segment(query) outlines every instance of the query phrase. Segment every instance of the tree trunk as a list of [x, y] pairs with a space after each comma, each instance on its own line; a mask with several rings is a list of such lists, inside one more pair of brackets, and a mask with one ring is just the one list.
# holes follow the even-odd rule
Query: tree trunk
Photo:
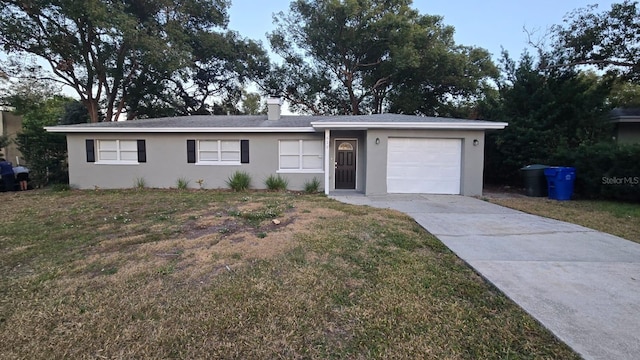
[[92, 123], [96, 123], [100, 121], [99, 114], [99, 108], [98, 101], [95, 99], [87, 99], [82, 101], [86, 107], [87, 109], [91, 124]]

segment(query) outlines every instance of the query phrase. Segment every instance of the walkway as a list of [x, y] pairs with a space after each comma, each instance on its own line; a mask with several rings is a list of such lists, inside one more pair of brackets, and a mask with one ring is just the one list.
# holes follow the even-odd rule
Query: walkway
[[528, 214], [469, 197], [442, 195], [394, 195], [376, 196], [349, 195], [332, 197], [346, 203], [399, 210], [411, 216], [423, 227], [438, 238], [461, 258], [586, 359], [640, 359], [640, 244], [576, 225]]

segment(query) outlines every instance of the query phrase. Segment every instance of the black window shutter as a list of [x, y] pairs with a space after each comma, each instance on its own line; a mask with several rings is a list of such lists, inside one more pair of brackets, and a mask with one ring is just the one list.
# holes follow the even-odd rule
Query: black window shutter
[[196, 161], [196, 147], [195, 140], [187, 140], [187, 162], [190, 163], [195, 163]]
[[137, 140], [138, 160], [138, 162], [142, 163], [146, 163], [146, 145], [145, 140]]
[[249, 140], [241, 140], [241, 163], [249, 163]]
[[94, 140], [92, 139], [86, 139], [86, 156], [87, 162], [95, 162], [95, 149]]

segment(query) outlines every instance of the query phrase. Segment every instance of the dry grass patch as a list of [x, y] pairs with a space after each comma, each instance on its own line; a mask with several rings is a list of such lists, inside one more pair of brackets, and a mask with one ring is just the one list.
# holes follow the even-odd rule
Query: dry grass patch
[[588, 200], [570, 201], [558, 201], [545, 198], [524, 197], [510, 198], [489, 198], [488, 200], [497, 204], [532, 214], [577, 224], [593, 229], [611, 234], [636, 242], [640, 243], [640, 204], [615, 202], [611, 201], [592, 201]]
[[0, 354], [6, 359], [93, 358], [399, 358], [461, 359], [466, 358], [578, 358], [574, 353], [499, 292], [487, 284], [438, 241], [405, 215], [392, 211], [341, 204], [321, 196], [252, 192], [241, 194], [213, 191], [144, 190], [122, 191], [30, 192], [26, 194], [1, 194], [0, 211], [15, 210], [0, 222], [5, 235], [0, 238], [0, 297]]

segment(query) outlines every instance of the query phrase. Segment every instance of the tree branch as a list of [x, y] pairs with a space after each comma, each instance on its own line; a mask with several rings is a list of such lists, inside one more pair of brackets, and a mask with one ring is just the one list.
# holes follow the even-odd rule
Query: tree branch
[[540, 67], [540, 69], [552, 69], [557, 68], [570, 67], [580, 65], [602, 65], [606, 66], [613, 65], [611, 66], [631, 67], [635, 67], [639, 65], [639, 64], [628, 62], [613, 60], [604, 59], [602, 60], [592, 60], [589, 59], [585, 60], [580, 60], [572, 62], [561, 64], [548, 65]]

